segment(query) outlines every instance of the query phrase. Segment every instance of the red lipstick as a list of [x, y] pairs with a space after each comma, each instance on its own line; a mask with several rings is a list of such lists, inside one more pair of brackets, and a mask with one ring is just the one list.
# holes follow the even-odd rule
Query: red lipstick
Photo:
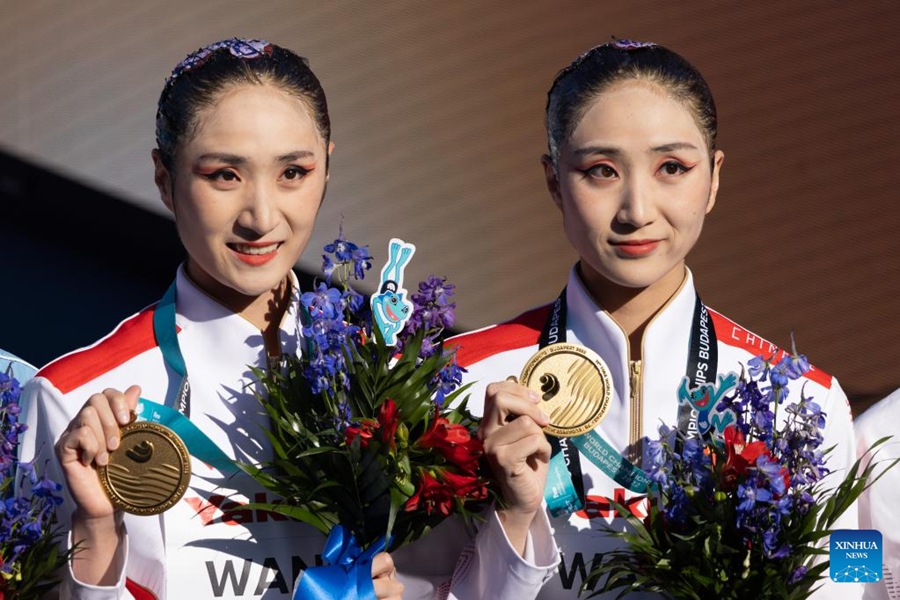
[[[237, 259], [251, 266], [260, 266], [266, 264], [277, 256], [281, 244], [269, 242], [242, 242], [228, 244], [228, 248]], [[266, 249], [262, 251], [253, 251], [256, 249]]]
[[658, 245], [660, 240], [646, 239], [648, 240], [632, 240], [612, 242], [618, 254], [625, 257], [643, 257], [653, 252]]

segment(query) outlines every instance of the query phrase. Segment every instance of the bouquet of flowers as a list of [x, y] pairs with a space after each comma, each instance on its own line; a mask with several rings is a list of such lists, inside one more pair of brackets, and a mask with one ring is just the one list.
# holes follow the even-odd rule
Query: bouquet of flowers
[[[18, 461], [19, 436], [27, 427], [19, 422], [21, 389], [18, 381], [6, 373], [0, 373], [0, 479], [0, 571], [0, 600], [25, 600], [36, 599], [56, 584], [55, 572], [67, 562], [70, 553], [59, 551], [59, 533], [54, 527], [56, 507], [63, 501], [60, 495], [61, 485], [37, 474], [34, 464]], [[20, 478], [18, 487], [15, 481]]]
[[270, 438], [275, 459], [250, 472], [258, 482], [282, 498], [282, 502], [259, 506], [308, 523], [324, 533], [344, 527], [362, 547], [395, 548], [417, 539], [453, 512], [467, 518], [489, 501], [488, 483], [478, 470], [483, 446], [472, 434], [476, 425], [461, 397], [461, 371], [454, 354], [444, 349], [441, 334], [454, 323], [453, 285], [442, 278], [430, 277], [408, 298], [402, 286], [402, 272], [415, 247], [396, 239], [391, 242], [389, 263], [383, 268], [380, 290], [369, 303], [347, 284], [350, 279], [362, 280], [373, 261], [366, 247], [348, 241], [342, 236], [325, 247], [324, 266], [326, 281], [301, 296], [304, 348], [302, 356], [284, 356], [280, 367], [258, 373], [266, 395], [263, 402], [271, 422]]
[[827, 571], [829, 562], [818, 557], [828, 553], [821, 545], [838, 519], [863, 492], [875, 466], [874, 460], [862, 469], [862, 459], [855, 463], [834, 490], [824, 485], [827, 450], [822, 447], [826, 415], [814, 401], [804, 394], [797, 402], [786, 403], [788, 381], [798, 379], [811, 368], [805, 356], [794, 354], [766, 360], [759, 356], [749, 362], [748, 372], [725, 383], [737, 386], [716, 407], [727, 424], [722, 435], [689, 438], [681, 431], [662, 426], [660, 439], [649, 442], [647, 473], [650, 480], [648, 515], [643, 521], [630, 515], [628, 530], [611, 534], [627, 542], [627, 547], [609, 553], [589, 577], [584, 588], [589, 589], [606, 577], [597, 593], [621, 589], [621, 596], [639, 590], [662, 593], [678, 599], [733, 598], [807, 598]]

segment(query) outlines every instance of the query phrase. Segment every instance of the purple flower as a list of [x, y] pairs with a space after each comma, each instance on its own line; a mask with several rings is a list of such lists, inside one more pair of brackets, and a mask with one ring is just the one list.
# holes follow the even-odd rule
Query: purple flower
[[340, 263], [349, 263], [354, 251], [358, 249], [358, 246], [352, 242], [343, 239], [342, 232], [337, 239], [324, 247], [325, 252], [331, 254], [335, 257], [335, 262]]
[[351, 263], [353, 267], [354, 277], [358, 280], [363, 280], [367, 271], [372, 267], [372, 258], [366, 246], [357, 246], [351, 253]]
[[343, 273], [345, 279], [351, 275], [358, 280], [363, 280], [366, 272], [372, 267], [372, 258], [366, 246], [360, 246], [344, 238], [341, 227], [338, 238], [323, 248], [326, 253], [323, 257], [323, 270], [330, 285], [335, 268], [342, 267], [348, 268]]
[[352, 314], [359, 314], [365, 303], [365, 298], [360, 294], [351, 288], [349, 288], [343, 292], [341, 306], [347, 308]]
[[309, 309], [310, 314], [313, 318], [324, 317], [328, 319], [332, 319], [341, 314], [338, 308], [341, 298], [341, 292], [337, 289], [328, 287], [325, 283], [319, 282], [317, 289], [313, 292], [306, 292], [301, 295], [301, 304]]
[[333, 273], [337, 266], [332, 260], [330, 256], [326, 254], [322, 255], [323, 260], [322, 269], [325, 276], [326, 283], [331, 286]]
[[437, 375], [437, 381], [433, 382], [436, 386], [436, 392], [435, 401], [438, 406], [442, 406], [447, 396], [457, 389], [462, 384], [462, 374], [468, 371], [459, 366], [454, 358], [451, 362], [446, 365]]
[[754, 378], [758, 377], [763, 374], [767, 366], [767, 364], [762, 355], [758, 355], [748, 361], [748, 366], [749, 374]]
[[802, 580], [806, 575], [808, 571], [808, 567], [802, 565], [795, 568], [788, 580], [788, 584], [791, 585], [795, 584]]
[[766, 455], [762, 455], [757, 458], [756, 467], [760, 473], [765, 477], [768, 489], [776, 496], [781, 496], [786, 492], [788, 483], [785, 479], [786, 469], [780, 464], [771, 460]]
[[447, 283], [446, 278], [430, 276], [425, 281], [419, 283], [418, 291], [410, 296], [414, 307], [412, 320], [415, 319], [416, 323], [413, 329], [423, 328], [427, 331], [436, 330], [442, 330], [453, 326], [455, 319], [455, 310], [456, 304], [449, 299], [453, 296], [454, 285]]
[[[17, 456], [19, 434], [27, 428], [17, 420], [22, 410], [18, 403], [21, 391], [18, 381], [7, 374], [0, 372], [0, 459], [3, 480], [0, 486], [0, 553], [4, 559], [0, 572], [10, 575], [18, 572], [20, 557], [36, 543], [52, 536], [51, 528], [54, 511], [62, 501], [60, 494], [62, 486], [46, 477], [39, 475], [33, 463], [18, 463]], [[19, 487], [13, 484], [18, 477]], [[17, 489], [21, 490], [21, 495], [16, 495]]]

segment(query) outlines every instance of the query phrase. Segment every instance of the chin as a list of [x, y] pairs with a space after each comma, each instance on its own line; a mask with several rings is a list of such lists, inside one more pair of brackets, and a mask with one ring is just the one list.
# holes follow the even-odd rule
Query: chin
[[258, 297], [270, 293], [273, 289], [277, 288], [284, 279], [286, 272], [275, 275], [274, 271], [272, 275], [255, 274], [254, 276], [234, 277], [224, 280], [220, 280], [221, 283], [235, 292], [244, 296], [251, 297]]
[[613, 284], [619, 287], [638, 290], [648, 288], [665, 278], [667, 274], [672, 271], [669, 269], [649, 269], [641, 268], [638, 264], [631, 263], [631, 265], [625, 264], [620, 269], [600, 271], [600, 276]]

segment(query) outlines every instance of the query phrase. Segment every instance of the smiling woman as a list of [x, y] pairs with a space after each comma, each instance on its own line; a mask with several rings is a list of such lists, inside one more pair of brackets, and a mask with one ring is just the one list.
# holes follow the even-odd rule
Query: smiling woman
[[[307, 245], [325, 190], [332, 144], [324, 91], [303, 57], [261, 40], [230, 39], [202, 48], [176, 67], [161, 93], [157, 118], [157, 147], [152, 154], [155, 178], [162, 202], [172, 211], [187, 257], [164, 299], [130, 318], [93, 346], [70, 353], [43, 368], [24, 392], [31, 406], [22, 455], [45, 460], [54, 445], [58, 461], [48, 460], [69, 491], [60, 513], [64, 527], [71, 527], [70, 542], [80, 548], [59, 593], [65, 598], [290, 598], [293, 581], [305, 566], [315, 564], [321, 536], [311, 528], [262, 511], [234, 510], [249, 501], [266, 502], [267, 494], [247, 477], [233, 473], [233, 459], [258, 464], [273, 452], [263, 433], [269, 423], [258, 403], [253, 367], [266, 368], [271, 358], [299, 351], [299, 289], [292, 268]], [[182, 499], [164, 489], [172, 473], [166, 457], [164, 436], [127, 443], [134, 411], [151, 420], [150, 412], [175, 415], [170, 424], [190, 425], [195, 434], [183, 434], [184, 454], [173, 440], [171, 454], [188, 465], [185, 482], [177, 481]], [[373, 561], [373, 584], [379, 598], [399, 598], [403, 590], [389, 555], [381, 553]], [[124, 456], [147, 470], [131, 472], [110, 458], [121, 445]], [[129, 494], [116, 492], [117, 479], [127, 481]]]
[[[243, 86], [223, 92], [215, 104], [197, 111], [198, 123], [192, 136], [182, 144], [173, 158], [164, 158], [161, 149], [154, 150], [155, 177], [163, 203], [176, 215], [176, 226], [187, 253], [186, 274], [206, 292], [265, 331], [276, 332], [266, 321], [272, 289], [283, 304], [290, 296], [284, 292], [285, 277], [306, 247], [323, 197], [327, 175], [327, 156], [331, 148], [322, 138], [305, 102], [270, 85]], [[275, 335], [266, 337], [272, 356], [281, 353]]]

